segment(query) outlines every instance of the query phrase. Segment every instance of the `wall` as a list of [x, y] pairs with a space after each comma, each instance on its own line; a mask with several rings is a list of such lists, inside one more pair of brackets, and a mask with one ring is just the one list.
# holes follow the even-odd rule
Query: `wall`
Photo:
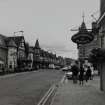
[[91, 42], [87, 44], [81, 45], [79, 45], [78, 52], [79, 58], [88, 58], [89, 54], [90, 54], [92, 49], [100, 47], [99, 46], [98, 42], [99, 44], [98, 40], [98, 36], [96, 34], [94, 37], [94, 40]]
[[4, 61], [4, 65], [6, 68], [7, 64], [7, 49], [1, 48], [0, 46], [0, 58]]
[[105, 91], [105, 63], [102, 64], [101, 72], [100, 77], [101, 75], [100, 82], [101, 83], [100, 86], [101, 90]]
[[[10, 47], [8, 49], [8, 66], [9, 70], [13, 71], [14, 69], [17, 65], [17, 55], [16, 52], [17, 54], [17, 49], [13, 47], [14, 48]], [[11, 67], [10, 68], [10, 66], [11, 66]]]
[[101, 15], [105, 12], [105, 0], [99, 0], [101, 1], [100, 5]]

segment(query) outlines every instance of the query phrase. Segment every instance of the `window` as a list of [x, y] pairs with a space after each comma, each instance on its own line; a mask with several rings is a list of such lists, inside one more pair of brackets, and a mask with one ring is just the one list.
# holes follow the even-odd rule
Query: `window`
[[101, 40], [101, 48], [103, 48], [104, 44], [104, 37], [102, 35]]
[[0, 64], [0, 69], [2, 66], [2, 64]]
[[9, 68], [12, 69], [12, 61], [10, 61]]

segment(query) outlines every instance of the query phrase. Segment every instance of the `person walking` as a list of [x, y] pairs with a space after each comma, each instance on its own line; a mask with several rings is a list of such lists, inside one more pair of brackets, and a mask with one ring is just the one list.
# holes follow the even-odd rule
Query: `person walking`
[[91, 71], [91, 80], [93, 80], [94, 74], [94, 68], [91, 64], [91, 69], [90, 67]]
[[79, 84], [82, 85], [83, 85], [84, 77], [84, 72], [85, 72], [83, 67], [81, 65], [79, 73]]
[[91, 70], [89, 66], [88, 67], [88, 68], [86, 72], [86, 82], [88, 82], [88, 80], [91, 80]]
[[76, 60], [74, 64], [71, 68], [73, 79], [73, 83], [77, 83], [78, 73], [79, 72], [78, 63], [77, 64]]

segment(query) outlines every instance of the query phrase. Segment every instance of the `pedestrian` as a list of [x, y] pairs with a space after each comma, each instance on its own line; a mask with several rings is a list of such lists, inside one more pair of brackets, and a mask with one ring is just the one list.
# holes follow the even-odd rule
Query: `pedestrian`
[[78, 65], [77, 61], [76, 63], [75, 61], [74, 66], [73, 64], [71, 68], [73, 79], [73, 83], [77, 83], [78, 75], [79, 70]]
[[83, 85], [84, 77], [84, 72], [85, 72], [83, 67], [81, 65], [79, 73], [79, 84], [82, 85]]
[[90, 67], [91, 71], [91, 80], [93, 80], [94, 74], [94, 68], [91, 64], [91, 69]]
[[86, 72], [86, 82], [88, 82], [88, 80], [91, 80], [91, 70], [89, 65], [88, 68]]

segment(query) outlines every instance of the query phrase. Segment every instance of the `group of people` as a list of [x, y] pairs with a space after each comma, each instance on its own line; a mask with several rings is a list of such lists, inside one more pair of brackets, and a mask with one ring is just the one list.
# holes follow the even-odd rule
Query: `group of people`
[[86, 82], [88, 82], [88, 80], [92, 80], [93, 78], [93, 74], [94, 70], [93, 72], [93, 66], [91, 65], [92, 66], [88, 66], [84, 67], [82, 64], [79, 68], [78, 66], [78, 62], [75, 62], [75, 63], [71, 68], [73, 79], [73, 83], [77, 83], [77, 80], [79, 80], [79, 84], [82, 85], [83, 85], [85, 79]]

